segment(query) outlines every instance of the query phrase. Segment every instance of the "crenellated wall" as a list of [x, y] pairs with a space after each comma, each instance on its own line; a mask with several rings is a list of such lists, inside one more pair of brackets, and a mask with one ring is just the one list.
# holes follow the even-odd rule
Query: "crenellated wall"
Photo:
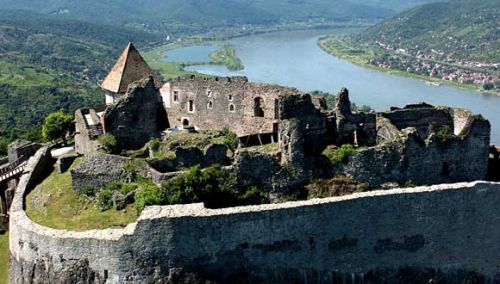
[[342, 197], [269, 205], [210, 210], [199, 204], [146, 208], [137, 222], [124, 228], [82, 232], [71, 232], [46, 228], [31, 222], [24, 210], [24, 197], [32, 187], [48, 157], [46, 149], [42, 149], [31, 159], [18, 187], [11, 211], [10, 228], [10, 283], [149, 283], [166, 279], [174, 283], [189, 279], [209, 279], [217, 281], [247, 281], [275, 283], [350, 283], [416, 280], [443, 279], [450, 283], [465, 279], [474, 280], [478, 283], [493, 283], [500, 280], [500, 206], [500, 184], [482, 182], [466, 183], [363, 193]]

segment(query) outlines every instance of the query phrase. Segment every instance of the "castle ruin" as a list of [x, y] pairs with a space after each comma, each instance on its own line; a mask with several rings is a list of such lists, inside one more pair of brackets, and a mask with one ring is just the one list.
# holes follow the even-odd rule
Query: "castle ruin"
[[387, 112], [352, 112], [348, 89], [342, 89], [337, 96], [334, 111], [327, 111], [324, 97], [316, 97], [292, 88], [260, 83], [250, 83], [246, 77], [204, 77], [191, 75], [175, 78], [162, 83], [147, 65], [133, 45], [129, 44], [102, 85], [106, 93], [106, 107], [94, 109], [81, 109], [76, 111], [76, 152], [87, 155], [96, 152], [100, 146], [96, 138], [104, 133], [114, 135], [121, 149], [139, 149], [155, 137], [160, 137], [166, 129], [176, 130], [191, 129], [195, 131], [229, 129], [237, 135], [240, 147], [275, 143], [279, 144], [280, 164], [292, 164], [302, 172], [324, 170], [317, 169], [321, 153], [328, 147], [339, 147], [346, 144], [354, 145], [357, 150], [345, 165], [334, 165], [325, 175], [344, 174], [376, 187], [388, 182], [426, 184], [480, 180], [486, 178], [488, 161], [490, 126], [487, 120], [466, 110], [432, 106], [424, 103], [409, 105], [403, 108], [393, 108]]
[[[487, 177], [490, 146], [490, 124], [486, 119], [467, 110], [418, 103], [377, 113], [352, 111], [347, 88], [337, 94], [335, 108], [328, 111], [325, 99], [292, 88], [249, 82], [245, 77], [216, 77], [184, 76], [162, 82], [152, 72], [135, 48], [130, 43], [102, 86], [106, 93], [106, 105], [99, 108], [84, 108], [76, 111], [75, 143], [77, 153], [85, 156], [84, 161], [71, 170], [73, 192], [79, 194], [90, 186], [97, 188], [129, 178], [122, 169], [137, 155], [147, 162], [141, 166], [140, 174], [156, 184], [170, 180], [188, 167], [221, 164], [224, 170], [235, 172], [240, 187], [256, 186], [272, 196], [278, 196], [295, 187], [306, 187], [316, 180], [328, 180], [340, 174], [369, 185], [371, 191], [343, 196], [288, 202], [270, 200], [271, 204], [213, 209], [202, 203], [146, 207], [137, 221], [122, 228], [76, 232], [44, 227], [30, 220], [25, 210], [25, 198], [47, 175], [55, 162], [48, 147], [42, 147], [27, 163], [12, 201], [10, 224], [10, 283], [401, 283], [421, 280], [446, 282], [497, 283], [500, 279], [499, 261], [500, 184], [480, 181]], [[177, 141], [169, 145], [168, 155], [155, 155], [154, 141], [166, 141], [175, 133], [182, 133], [189, 139], [206, 132], [200, 147]], [[116, 138], [119, 155], [99, 154], [103, 147], [97, 138], [107, 134]], [[234, 132], [238, 145], [233, 149], [213, 137], [213, 131]], [[349, 154], [338, 159], [329, 155], [349, 148]], [[498, 152], [495, 148], [494, 160], [498, 161]]]

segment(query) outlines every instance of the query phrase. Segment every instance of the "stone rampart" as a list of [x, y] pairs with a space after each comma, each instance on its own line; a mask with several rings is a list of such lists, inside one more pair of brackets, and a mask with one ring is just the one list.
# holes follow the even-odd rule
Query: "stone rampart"
[[42, 150], [31, 161], [19, 184], [11, 210], [10, 229], [11, 283], [157, 283], [161, 281], [175, 283], [188, 279], [209, 279], [222, 282], [249, 281], [264, 283], [361, 283], [400, 282], [437, 279], [450, 283], [466, 279], [478, 283], [493, 283], [500, 280], [500, 225], [500, 184], [479, 182], [362, 193], [343, 197], [268, 205], [209, 210], [199, 204], [146, 208], [137, 222], [122, 229], [74, 232], [46, 228], [31, 222], [24, 210], [24, 196], [33, 186], [32, 181], [37, 175], [37, 161], [42, 161]]

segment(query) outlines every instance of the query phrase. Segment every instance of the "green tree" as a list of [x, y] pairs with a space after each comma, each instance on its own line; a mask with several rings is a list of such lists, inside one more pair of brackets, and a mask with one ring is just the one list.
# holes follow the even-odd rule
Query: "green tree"
[[485, 83], [483, 85], [483, 89], [486, 90], [491, 90], [495, 88], [495, 84], [490, 82]]
[[72, 115], [66, 113], [62, 110], [50, 114], [45, 118], [42, 130], [42, 136], [45, 141], [55, 141], [61, 139], [65, 145], [67, 143], [66, 139], [66, 135], [70, 128], [72, 123], [73, 119]]

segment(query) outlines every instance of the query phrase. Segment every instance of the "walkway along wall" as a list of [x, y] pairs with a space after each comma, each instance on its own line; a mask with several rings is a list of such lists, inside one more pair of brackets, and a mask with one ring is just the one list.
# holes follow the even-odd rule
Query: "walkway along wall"
[[481, 182], [371, 192], [336, 198], [279, 204], [212, 210], [206, 209], [200, 204], [146, 208], [137, 222], [125, 228], [82, 232], [72, 232], [45, 228], [30, 221], [23, 208], [23, 197], [34, 186], [31, 182], [37, 175], [37, 165], [45, 161], [43, 149], [30, 161], [27, 169], [19, 184], [11, 210], [10, 229], [11, 283], [148, 283], [159, 280], [179, 281], [186, 277], [193, 279], [211, 279], [223, 282], [233, 279], [278, 283], [318, 283], [402, 281], [410, 279], [444, 279], [451, 282], [464, 278], [493, 283], [500, 280], [500, 184]]

